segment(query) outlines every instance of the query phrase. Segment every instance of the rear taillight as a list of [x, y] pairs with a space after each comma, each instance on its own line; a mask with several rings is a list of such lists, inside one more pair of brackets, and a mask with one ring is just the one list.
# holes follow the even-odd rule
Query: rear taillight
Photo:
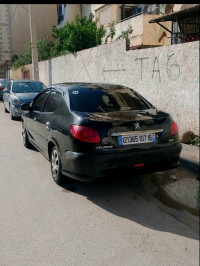
[[72, 134], [75, 138], [85, 142], [94, 143], [99, 143], [100, 141], [100, 137], [98, 133], [95, 129], [83, 126], [76, 125], [72, 125], [70, 129]]
[[178, 134], [178, 128], [177, 124], [173, 121], [171, 125], [170, 133], [172, 137], [173, 136], [177, 134]]
[[4, 89], [3, 87], [0, 87], [0, 91]]
[[144, 166], [144, 163], [139, 163], [132, 165], [136, 168], [140, 168]]

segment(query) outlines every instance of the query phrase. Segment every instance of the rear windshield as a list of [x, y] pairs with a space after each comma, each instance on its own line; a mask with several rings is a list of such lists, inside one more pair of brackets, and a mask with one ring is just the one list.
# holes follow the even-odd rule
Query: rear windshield
[[151, 107], [146, 103], [137, 95], [129, 88], [124, 87], [107, 89], [97, 88], [77, 87], [69, 90], [70, 102], [70, 106], [72, 111], [93, 113], [96, 112], [111, 112], [120, 111], [139, 110], [143, 110], [148, 109]]
[[24, 93], [39, 92], [43, 89], [45, 88], [44, 84], [40, 82], [15, 82], [13, 83], [13, 87], [12, 91], [15, 93]]

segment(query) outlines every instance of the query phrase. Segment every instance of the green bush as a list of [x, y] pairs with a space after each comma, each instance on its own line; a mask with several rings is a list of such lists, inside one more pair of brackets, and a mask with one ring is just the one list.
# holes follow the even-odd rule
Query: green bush
[[[25, 52], [20, 54], [17, 57], [16, 55], [12, 57], [11, 64], [13, 69], [17, 69], [22, 66], [29, 64], [33, 63], [32, 62], [31, 44], [29, 43], [28, 42], [25, 46]], [[38, 61], [48, 60], [51, 56], [51, 50], [53, 46], [54, 45], [52, 41], [51, 41], [47, 38], [43, 38], [39, 40], [38, 40], [37, 44], [38, 50]]]
[[87, 20], [87, 17], [83, 16], [82, 17], [76, 16], [75, 22], [69, 22], [62, 28], [53, 28], [53, 32], [52, 36], [56, 39], [57, 39], [55, 45], [52, 49], [52, 54], [51, 52], [52, 57], [54, 57], [62, 55], [68, 53], [73, 53], [82, 50], [90, 48], [101, 44], [102, 40], [102, 39], [105, 35], [105, 31], [102, 25], [98, 30], [97, 25], [97, 20], [93, 21], [93, 14], [90, 14], [89, 18]]
[[47, 38], [43, 38], [39, 40], [38, 40], [37, 44], [38, 50], [38, 59], [39, 63], [40, 61], [49, 60], [47, 59], [51, 58], [51, 49], [53, 48], [54, 44], [54, 43]]
[[196, 136], [192, 139], [191, 137], [189, 143], [191, 145], [200, 146], [200, 138], [197, 136]]
[[127, 29], [126, 31], [122, 31], [122, 33], [117, 37], [117, 41], [119, 39], [128, 39], [129, 36], [133, 31], [131, 24]]
[[25, 65], [30, 64], [32, 63], [31, 52], [31, 44], [29, 43], [25, 45], [25, 53], [20, 53], [16, 59], [11, 62], [12, 66], [13, 69], [17, 69], [22, 66]]
[[109, 33], [107, 34], [105, 39], [105, 43], [107, 43], [109, 37], [110, 39], [111, 37], [111, 41], [112, 41], [116, 33], [115, 24], [114, 22], [113, 22], [109, 24]]

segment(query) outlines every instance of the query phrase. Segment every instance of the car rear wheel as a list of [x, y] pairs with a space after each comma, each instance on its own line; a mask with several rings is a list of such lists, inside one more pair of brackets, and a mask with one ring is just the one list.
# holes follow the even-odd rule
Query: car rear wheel
[[26, 130], [25, 127], [24, 123], [22, 123], [22, 129], [23, 143], [26, 148], [30, 148], [31, 146], [31, 144], [28, 138], [28, 135]]
[[51, 169], [52, 177], [56, 184], [57, 183], [59, 185], [63, 183], [64, 179], [64, 177], [61, 172], [62, 166], [61, 168], [61, 163], [59, 153], [56, 147], [53, 147], [51, 151]]

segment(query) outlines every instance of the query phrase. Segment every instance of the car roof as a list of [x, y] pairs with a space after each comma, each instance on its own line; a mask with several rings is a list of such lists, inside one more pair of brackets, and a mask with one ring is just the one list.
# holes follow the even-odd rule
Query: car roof
[[59, 83], [50, 85], [47, 87], [52, 87], [50, 86], [60, 89], [62, 88], [62, 90], [66, 91], [66, 90], [79, 88], [81, 87], [85, 87], [93, 89], [107, 89], [115, 87], [120, 88], [128, 87], [122, 85], [110, 83], [100, 83], [82, 82], [68, 82], [70, 83], [65, 82], [63, 83]]

